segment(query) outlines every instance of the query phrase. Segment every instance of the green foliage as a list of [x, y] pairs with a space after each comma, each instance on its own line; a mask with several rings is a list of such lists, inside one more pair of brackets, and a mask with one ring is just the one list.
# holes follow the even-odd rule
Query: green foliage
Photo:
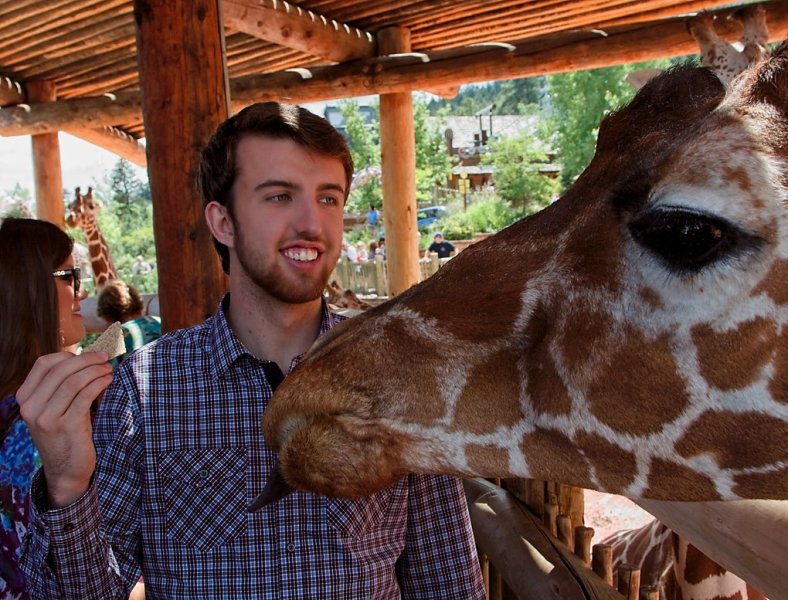
[[633, 98], [635, 91], [626, 81], [626, 76], [629, 72], [647, 68], [666, 68], [671, 64], [667, 59], [591, 70], [556, 74], [547, 78], [550, 98], [553, 109], [552, 126], [556, 133], [555, 144], [562, 164], [561, 183], [566, 189], [585, 168], [593, 157], [599, 124], [606, 114], [623, 106]]
[[486, 201], [473, 203], [464, 211], [456, 213], [444, 219], [423, 236], [422, 243], [426, 237], [431, 244], [432, 238], [432, 231], [440, 230], [447, 240], [471, 239], [475, 233], [488, 232], [496, 232], [510, 224], [520, 216], [505, 203], [500, 201]]
[[[451, 170], [451, 158], [446, 151], [441, 129], [441, 122], [428, 124], [429, 111], [423, 103], [414, 102], [414, 128], [416, 163], [416, 184], [418, 201], [429, 201], [432, 197], [433, 188], [437, 185], [445, 185]], [[372, 124], [365, 124], [356, 101], [347, 101], [340, 104], [340, 110], [346, 121], [345, 125], [348, 142], [357, 172], [368, 166], [380, 166], [379, 123], [376, 119]], [[366, 213], [370, 204], [379, 209], [383, 206], [382, 191], [378, 180], [374, 179], [352, 191], [348, 200], [347, 211], [353, 213]]]
[[540, 170], [541, 165], [549, 162], [549, 157], [546, 151], [546, 144], [528, 131], [523, 131], [519, 135], [509, 138], [502, 137], [491, 144], [492, 151], [481, 158], [485, 164], [492, 164], [495, 168], [494, 180], [496, 194], [508, 202], [518, 214], [528, 214], [538, 211], [549, 203], [558, 190], [558, 181], [544, 175]]
[[424, 202], [432, 199], [434, 186], [445, 186], [451, 172], [452, 160], [447, 151], [445, 141], [441, 132], [445, 126], [445, 111], [439, 112], [439, 119], [430, 126], [428, 122], [429, 112], [425, 103], [414, 103], [414, 128], [416, 163], [416, 177], [417, 201]]
[[[379, 124], [377, 120], [370, 124], [365, 123], [364, 117], [359, 110], [359, 104], [355, 101], [346, 101], [339, 105], [340, 111], [345, 119], [345, 130], [354, 164], [354, 168], [357, 172], [368, 166], [376, 166], [380, 164], [379, 130]], [[373, 180], [352, 191], [348, 199], [346, 210], [350, 212], [366, 212], [370, 204], [380, 209], [382, 205], [382, 192], [378, 181]]]

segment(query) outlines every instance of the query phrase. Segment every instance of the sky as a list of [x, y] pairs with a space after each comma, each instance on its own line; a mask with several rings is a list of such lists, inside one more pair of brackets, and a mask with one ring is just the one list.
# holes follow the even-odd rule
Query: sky
[[[118, 156], [80, 139], [64, 133], [59, 133], [63, 187], [69, 191], [78, 186], [85, 187], [101, 182], [118, 160]], [[30, 136], [0, 137], [0, 195], [4, 195], [13, 189], [17, 183], [34, 195], [34, 187], [31, 142]], [[146, 180], [147, 176], [145, 170], [132, 165], [140, 178]]]

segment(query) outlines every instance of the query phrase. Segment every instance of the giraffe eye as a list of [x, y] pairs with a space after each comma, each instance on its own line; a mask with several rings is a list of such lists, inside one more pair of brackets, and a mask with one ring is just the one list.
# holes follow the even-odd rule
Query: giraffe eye
[[635, 240], [656, 254], [670, 266], [680, 270], [697, 271], [737, 250], [744, 250], [757, 244], [757, 238], [743, 232], [725, 220], [692, 210], [681, 208], [659, 208], [648, 212], [630, 223], [629, 228]]

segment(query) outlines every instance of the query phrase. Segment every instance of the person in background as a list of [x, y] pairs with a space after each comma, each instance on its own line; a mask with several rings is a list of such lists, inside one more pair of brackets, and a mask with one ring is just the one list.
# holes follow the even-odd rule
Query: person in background
[[359, 240], [356, 244], [356, 262], [365, 262], [368, 258], [367, 245], [363, 240]]
[[441, 232], [435, 232], [432, 243], [427, 250], [432, 253], [433, 252], [438, 254], [438, 258], [446, 258], [454, 256], [456, 250], [454, 245], [447, 241], [445, 241]]
[[372, 230], [376, 229], [378, 225], [379, 221], [379, 211], [375, 208], [373, 204], [369, 204], [369, 209], [367, 213], [367, 221], [368, 227]]
[[370, 240], [369, 244], [368, 253], [368, 260], [374, 260], [378, 253], [378, 243], [374, 240]]
[[[87, 295], [80, 283], [80, 269], [75, 267], [72, 255], [73, 241], [62, 230], [48, 222], [32, 219], [6, 219], [0, 226], [0, 600], [25, 600], [29, 598], [26, 582], [19, 564], [23, 538], [29, 526], [30, 484], [35, 472], [41, 466], [41, 458], [23, 419], [16, 398], [17, 391], [41, 356], [48, 355], [58, 362], [74, 355], [61, 349], [77, 344], [84, 336], [85, 332], [80, 311], [80, 303]], [[109, 384], [111, 371], [104, 358], [87, 352], [84, 359], [92, 360], [92, 369], [97, 377], [90, 385], [75, 384], [91, 398]], [[144, 588], [140, 584], [134, 592], [144, 597]]]
[[113, 366], [117, 366], [130, 353], [146, 344], [158, 339], [161, 335], [161, 323], [159, 317], [148, 315], [143, 315], [144, 305], [142, 298], [134, 286], [128, 285], [121, 280], [117, 279], [108, 281], [98, 294], [96, 311], [98, 317], [104, 320], [109, 324], [120, 321], [123, 332], [126, 353], [115, 358], [110, 361]]
[[345, 258], [350, 262], [357, 262], [357, 252], [355, 246], [344, 240], [342, 242], [341, 258]]
[[[275, 476], [276, 453], [265, 444], [260, 425], [265, 408], [278, 386], [316, 340], [343, 319], [329, 311], [322, 293], [341, 253], [344, 208], [354, 169], [345, 140], [325, 119], [299, 107], [270, 102], [251, 105], [221, 124], [200, 156], [199, 179], [205, 218], [229, 282], [229, 292], [221, 301], [214, 316], [194, 327], [171, 332], [131, 354], [118, 366], [100, 404], [91, 439], [88, 399], [68, 395], [65, 386], [40, 386], [49, 359], [36, 364], [17, 394], [22, 415], [42, 456], [43, 468], [32, 481], [31, 524], [21, 564], [37, 597], [123, 599], [141, 574], [152, 597], [171, 599], [343, 598], [483, 600], [485, 593], [461, 481], [445, 476], [408, 474], [388, 489], [354, 501], [296, 492], [250, 514], [249, 503]], [[91, 379], [78, 362], [55, 373], [62, 378]], [[38, 425], [51, 416], [50, 428]]]
[[376, 255], [380, 255], [384, 257], [384, 260], [386, 256], [385, 241], [386, 243], [385, 237], [380, 237], [378, 241], [378, 249], [377, 247]]

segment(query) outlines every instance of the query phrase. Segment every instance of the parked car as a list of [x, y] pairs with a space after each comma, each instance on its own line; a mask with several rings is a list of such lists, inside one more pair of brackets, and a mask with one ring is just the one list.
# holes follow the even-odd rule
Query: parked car
[[423, 208], [417, 210], [417, 227], [420, 229], [424, 229], [450, 214], [445, 206], [439, 205], [441, 206], [434, 206]]

